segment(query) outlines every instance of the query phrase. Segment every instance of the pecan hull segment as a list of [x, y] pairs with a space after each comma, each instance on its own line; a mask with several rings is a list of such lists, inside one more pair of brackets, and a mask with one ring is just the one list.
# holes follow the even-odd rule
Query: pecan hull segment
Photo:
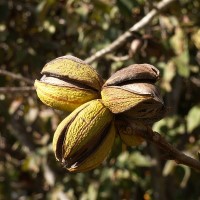
[[102, 163], [109, 153], [113, 144], [115, 136], [115, 127], [113, 121], [113, 114], [102, 104], [101, 100], [93, 100], [84, 104], [75, 110], [67, 117], [60, 123], [54, 135], [53, 142], [53, 149], [55, 153], [57, 160], [61, 162], [65, 167], [68, 171], [79, 172], [87, 171], [95, 168]]

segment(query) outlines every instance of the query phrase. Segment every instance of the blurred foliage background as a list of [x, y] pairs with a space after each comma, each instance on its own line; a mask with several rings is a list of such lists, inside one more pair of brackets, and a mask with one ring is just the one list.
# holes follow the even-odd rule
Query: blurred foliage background
[[[0, 70], [6, 70], [14, 74], [26, 77], [28, 81], [21, 78], [17, 78], [8, 74], [0, 74], [0, 200], [17, 199], [21, 200], [30, 199], [38, 200], [45, 199], [71, 200], [75, 199], [86, 200], [104, 199], [163, 200], [200, 200], [200, 184], [199, 173], [185, 166], [178, 165], [173, 161], [166, 161], [164, 153], [149, 143], [123, 151], [120, 142], [117, 140], [108, 160], [103, 163], [99, 168], [87, 173], [70, 174], [56, 162], [51, 148], [52, 136], [58, 124], [67, 114], [50, 108], [42, 104], [38, 99], [35, 92], [31, 87], [34, 80], [41, 77], [40, 72], [45, 63], [59, 56], [70, 54], [85, 59], [112, 42], [125, 31], [145, 16], [158, 1], [130, 0], [99, 0], [95, 1], [89, 0], [80, 1], [74, 0], [65, 1], [47, 0], [0, 0]], [[127, 43], [115, 51], [92, 64], [106, 80], [114, 71], [133, 63], [149, 63], [158, 67], [161, 72], [161, 79], [159, 83], [166, 105], [169, 111], [167, 117], [154, 124], [154, 129], [164, 136], [171, 143], [182, 151], [198, 159], [197, 154], [200, 149], [200, 6], [199, 0], [179, 0], [174, 3], [157, 17], [143, 30], [134, 34]], [[18, 90], [10, 90], [15, 86]]]

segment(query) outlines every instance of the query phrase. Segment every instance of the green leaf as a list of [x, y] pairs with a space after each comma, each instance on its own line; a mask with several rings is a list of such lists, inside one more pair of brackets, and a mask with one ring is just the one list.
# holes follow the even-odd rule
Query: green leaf
[[133, 7], [137, 5], [137, 2], [136, 1], [124, 0], [117, 0], [117, 3], [120, 9], [124, 14], [128, 15], [132, 14], [132, 11]]
[[192, 36], [192, 40], [197, 49], [200, 49], [200, 28], [195, 32], [194, 33]]
[[174, 52], [176, 55], [180, 55], [187, 47], [187, 40], [184, 30], [179, 26], [178, 25], [175, 29], [175, 34], [171, 37], [170, 42], [171, 46], [174, 51]]
[[178, 74], [183, 77], [188, 78], [190, 74], [189, 61], [189, 54], [187, 50], [185, 51], [179, 55], [180, 56], [175, 57], [174, 62], [176, 64], [177, 68]]
[[170, 40], [171, 45], [173, 50], [176, 55], [173, 61], [175, 64], [177, 68], [178, 74], [183, 77], [188, 78], [190, 74], [189, 61], [190, 57], [188, 47], [188, 40], [186, 36], [185, 32], [182, 28], [178, 26], [175, 30], [175, 34], [174, 35]]
[[195, 129], [200, 126], [200, 104], [197, 105], [193, 107], [192, 107], [187, 116], [187, 124], [188, 130], [190, 133]]

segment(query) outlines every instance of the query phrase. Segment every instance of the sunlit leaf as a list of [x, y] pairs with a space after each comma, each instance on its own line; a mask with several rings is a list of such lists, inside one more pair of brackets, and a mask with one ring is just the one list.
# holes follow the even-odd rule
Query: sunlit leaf
[[200, 29], [199, 29], [195, 32], [194, 33], [192, 36], [192, 39], [196, 47], [196, 48], [200, 49]]
[[187, 116], [187, 123], [188, 131], [191, 133], [195, 128], [200, 127], [200, 105], [195, 105], [197, 106], [192, 107]]

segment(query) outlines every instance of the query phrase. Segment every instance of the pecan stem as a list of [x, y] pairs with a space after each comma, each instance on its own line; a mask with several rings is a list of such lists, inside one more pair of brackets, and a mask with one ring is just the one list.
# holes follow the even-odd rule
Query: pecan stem
[[150, 128], [148, 128], [148, 131], [140, 132], [140, 136], [147, 140], [148, 141], [152, 143], [161, 149], [165, 152], [167, 153], [169, 159], [170, 158], [172, 160], [176, 160], [174, 161], [178, 164], [183, 164], [188, 166], [194, 169], [195, 169], [200, 172], [200, 162], [197, 160], [181, 152], [172, 145], [165, 140], [164, 137], [159, 134], [160, 133], [155, 132]]

